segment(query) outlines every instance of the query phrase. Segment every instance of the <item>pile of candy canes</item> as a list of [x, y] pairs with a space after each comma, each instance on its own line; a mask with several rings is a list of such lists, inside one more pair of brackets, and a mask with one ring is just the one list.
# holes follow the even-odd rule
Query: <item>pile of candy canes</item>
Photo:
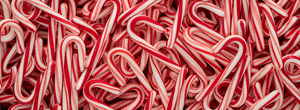
[[151, 110], [214, 109], [249, 109], [253, 110], [264, 109], [300, 109], [300, 21], [300, 0], [0, 0], [0, 60], [0, 107], [8, 109], [28, 109], [35, 110], [44, 109], [83, 110], [106, 109], [122, 109], [126, 110], [137, 109]]

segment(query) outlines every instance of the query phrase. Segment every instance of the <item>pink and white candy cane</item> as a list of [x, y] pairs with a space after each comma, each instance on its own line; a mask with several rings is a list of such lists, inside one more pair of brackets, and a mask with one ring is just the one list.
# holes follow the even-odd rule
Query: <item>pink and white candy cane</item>
[[168, 58], [156, 49], [150, 44], [138, 36], [138, 35], [134, 28], [137, 23], [144, 23], [153, 28], [157, 31], [159, 32], [163, 32], [163, 28], [162, 25], [158, 24], [157, 22], [150, 18], [145, 16], [144, 16], [139, 15], [132, 18], [128, 21], [127, 30], [128, 34], [129, 34], [131, 39], [144, 49], [154, 57], [158, 60], [160, 61], [175, 71], [179, 72], [181, 67], [177, 64]]
[[146, 0], [132, 7], [126, 11], [121, 14], [118, 18], [117, 22], [123, 26], [125, 26], [128, 20], [129, 20], [136, 15], [144, 11], [150, 7], [151, 7], [156, 4], [160, 2], [162, 0]]
[[116, 56], [114, 55], [119, 55], [123, 57], [128, 63], [132, 69], [139, 81], [146, 93], [147, 94], [151, 92], [152, 90], [152, 89], [149, 83], [144, 75], [143, 70], [142, 72], [131, 53], [127, 50], [125, 49], [116, 47], [116, 48], [111, 49], [107, 54], [107, 58], [106, 59], [108, 65], [112, 73], [116, 79], [119, 85], [124, 86], [126, 84], [125, 80], [122, 75], [121, 75], [119, 70], [118, 70], [116, 65], [113, 59]]
[[7, 42], [11, 41], [15, 36], [15, 32], [17, 36], [16, 40], [17, 38], [17, 51], [20, 55], [21, 54], [23, 53], [25, 49], [24, 38], [24, 34], [22, 29], [19, 24], [15, 21], [10, 19], [4, 19], [6, 20], [1, 20], [0, 25], [1, 34], [3, 32], [2, 31], [6, 29], [7, 27], [11, 27], [11, 28], [10, 32], [6, 35], [2, 35], [2, 34], [0, 36], [1, 42]]
[[141, 105], [144, 101], [145, 97], [145, 93], [144, 93], [142, 88], [141, 85], [140, 85], [136, 83], [129, 83], [119, 89], [122, 91], [118, 94], [111, 94], [106, 97], [106, 99], [110, 101], [111, 100], [112, 100], [125, 93], [131, 91], [135, 91], [137, 92], [136, 99], [129, 104], [122, 108], [122, 110], [127, 110], [136, 109], [141, 106]]
[[[85, 69], [84, 67], [85, 53], [86, 55], [85, 45], [83, 41], [79, 36], [73, 35], [68, 35], [70, 36], [66, 36], [61, 42], [58, 48], [56, 62], [57, 63], [56, 67], [57, 69], [55, 75], [55, 99], [59, 105], [61, 102], [61, 95], [66, 96], [62, 99], [68, 99], [69, 95], [69, 94], [65, 92], [63, 92], [67, 94], [60, 94], [65, 90], [70, 90], [70, 79], [68, 80], [69, 77], [71, 73], [66, 74], [62, 74], [68, 70], [65, 70], [64, 65], [70, 65], [70, 64], [65, 62], [66, 56], [66, 52], [69, 51], [70, 47], [69, 46], [70, 43], [75, 43], [77, 48], [78, 48], [78, 57], [79, 65], [78, 63], [79, 69], [80, 73], [81, 72]], [[68, 103], [70, 102], [67, 102], [64, 104]], [[64, 80], [62, 79], [63, 77], [64, 79]]]
[[218, 41], [223, 39], [224, 37], [209, 26], [204, 22], [197, 16], [196, 10], [201, 7], [206, 9], [213, 13], [219, 17], [223, 18], [225, 15], [224, 11], [222, 9], [211, 3], [198, 0], [193, 2], [192, 2], [189, 8], [188, 13], [190, 20], [200, 29], [205, 33], [209, 35], [213, 39]]
[[88, 57], [86, 60], [85, 65], [88, 69], [81, 75], [77, 83], [76, 84], [76, 90], [78, 90], [82, 88], [84, 83], [87, 81], [92, 71], [95, 69], [96, 65], [102, 57], [103, 54], [106, 48], [108, 43], [108, 39], [110, 34], [113, 27], [114, 24], [115, 26], [116, 19], [119, 15], [121, 6], [120, 5], [120, 1], [118, 0], [111, 0], [111, 1], [113, 4], [114, 8], [112, 12], [110, 18], [109, 16], [108, 22], [107, 22], [103, 31], [96, 44], [95, 44]]
[[54, 63], [56, 62], [51, 61], [48, 65], [46, 70], [43, 76], [43, 77], [40, 88], [39, 88], [37, 93], [38, 93], [34, 100], [33, 104], [32, 105], [32, 109], [35, 110], [39, 110], [40, 106], [41, 103], [45, 94], [46, 90], [48, 87], [48, 85], [53, 73], [54, 73], [56, 64]]
[[225, 47], [231, 43], [234, 43], [238, 45], [239, 47], [239, 49], [236, 55], [232, 60], [226, 67], [216, 78], [216, 79], [206, 87], [205, 87], [203, 91], [196, 95], [195, 99], [198, 101], [200, 101], [204, 99], [217, 85], [225, 79], [236, 66], [240, 61], [246, 54], [246, 52], [247, 46], [245, 41], [241, 36], [235, 35], [231, 35], [229, 36], [228, 36], [213, 47], [213, 52], [217, 53], [221, 51], [221, 49], [225, 48]]
[[12, 0], [11, 5], [12, 11], [14, 16], [32, 32], [35, 32], [37, 29], [38, 28], [27, 19], [18, 11], [19, 9], [17, 8], [20, 4], [23, 1], [23, 2], [27, 2], [37, 7], [41, 10], [47, 14], [51, 17], [58, 21], [58, 22], [62, 24], [66, 27], [72, 32], [75, 34], [79, 34], [80, 32], [80, 31], [76, 25], [75, 25], [65, 18], [61, 16], [61, 15], [51, 8], [44, 3], [40, 1], [37, 0]]
[[183, 19], [184, 16], [188, 5], [188, 0], [180, 0], [180, 2], [178, 6], [178, 11], [177, 9], [174, 21], [170, 35], [168, 38], [167, 44], [167, 48], [172, 48], [174, 46], [176, 38], [180, 29]]
[[260, 9], [264, 14], [266, 18], [267, 25], [269, 30], [270, 38], [269, 45], [271, 57], [273, 62], [274, 66], [278, 68], [282, 68], [281, 52], [280, 50], [278, 38], [276, 30], [275, 23], [272, 13], [270, 9], [267, 5], [263, 3], [260, 3], [258, 4]]
[[88, 81], [83, 89], [83, 94], [87, 102], [95, 107], [99, 109], [102, 109], [113, 110], [112, 108], [108, 106], [104, 103], [100, 101], [91, 94], [90, 91], [92, 88], [97, 87], [105, 90], [111, 93], [116, 94], [120, 94], [121, 92], [121, 90], [119, 88], [104, 81], [99, 79], [96, 79]]
[[29, 39], [29, 42], [27, 42], [27, 46], [24, 54], [23, 55], [22, 59], [19, 66], [17, 75], [16, 80], [14, 86], [14, 94], [16, 98], [18, 101], [19, 102], [25, 103], [29, 103], [33, 101], [34, 96], [36, 95], [35, 92], [37, 89], [36, 87], [32, 92], [32, 94], [27, 97], [24, 97], [21, 92], [22, 85], [23, 79], [24, 79], [26, 75], [26, 71], [29, 61], [32, 56], [33, 48], [37, 34], [35, 33], [31, 33], [31, 35]]

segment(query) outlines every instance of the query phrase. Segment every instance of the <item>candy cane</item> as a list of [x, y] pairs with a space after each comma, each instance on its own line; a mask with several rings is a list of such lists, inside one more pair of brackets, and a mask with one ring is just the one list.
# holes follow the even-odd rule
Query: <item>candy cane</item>
[[282, 68], [281, 53], [279, 46], [278, 37], [277, 38], [276, 28], [274, 23], [273, 14], [272, 16], [270, 8], [266, 5], [267, 4], [259, 3], [259, 7], [266, 16], [267, 25], [269, 30], [270, 38], [270, 46], [269, 46], [271, 50], [271, 56], [273, 63], [275, 67]]
[[[64, 69], [63, 68], [65, 67], [63, 67], [65, 60], [65, 56], [67, 49], [66, 47], [71, 43], [74, 42], [76, 45], [78, 49], [78, 53], [79, 57], [78, 56], [79, 62], [80, 71], [82, 71], [84, 70], [84, 66], [83, 64], [86, 51], [84, 47], [85, 47], [84, 42], [83, 43], [82, 39], [75, 35], [69, 35], [64, 38], [58, 48], [60, 50], [57, 53], [57, 62], [56, 60], [57, 66], [57, 70], [55, 74], [55, 100], [59, 103], [60, 103], [61, 98], [62, 82], [63, 82], [62, 79], [63, 74], [62, 73]], [[70, 88], [71, 87], [66, 87], [68, 86], [64, 84], [64, 87]], [[64, 83], [66, 83], [65, 81]]]
[[123, 13], [119, 16], [117, 22], [123, 26], [127, 25], [125, 24], [128, 20], [132, 19], [132, 17], [136, 15], [150, 7], [151, 7], [156, 4], [160, 2], [162, 0], [146, 0], [132, 7]]
[[76, 88], [78, 91], [81, 87], [82, 89], [83, 84], [88, 78], [90, 75], [91, 71], [92, 69], [93, 71], [96, 65], [95, 62], [98, 62], [102, 56], [107, 44], [107, 40], [112, 28], [115, 23], [116, 20], [113, 18], [117, 18], [120, 12], [120, 4], [119, 0], [112, 0], [111, 2], [113, 3], [114, 7], [114, 9], [110, 17], [109, 18], [108, 23], [106, 23], [105, 27], [100, 37], [97, 42], [94, 46], [89, 55], [85, 63], [85, 66], [91, 69], [91, 70], [87, 70], [84, 74], [81, 75], [77, 83], [76, 84]]
[[147, 110], [151, 109], [153, 105], [154, 99], [155, 101], [156, 93], [155, 91], [151, 91], [148, 98], [144, 109]]
[[143, 92], [142, 87], [138, 84], [134, 83], [131, 83], [127, 84], [124, 86], [120, 88], [121, 92], [119, 95], [111, 95], [107, 96], [107, 100], [111, 100], [119, 96], [120, 95], [132, 90], [137, 92], [137, 96], [135, 100], [133, 102], [122, 108], [122, 110], [135, 109], [137, 109], [143, 102], [145, 97], [145, 93]]
[[36, 96], [32, 105], [32, 109], [34, 110], [38, 110], [40, 107], [41, 101], [44, 96], [46, 89], [48, 85], [49, 81], [51, 78], [51, 77], [55, 70], [55, 65], [56, 67], [55, 61], [54, 63], [53, 61], [48, 64], [48, 65], [45, 73], [42, 80], [41, 85], [37, 93], [38, 93], [37, 96], [37, 98]]
[[139, 81], [140, 81], [141, 85], [143, 85], [143, 89], [147, 92], [145, 93], [150, 93], [150, 92], [152, 89], [149, 83], [141, 70], [137, 64], [133, 56], [126, 50], [122, 48], [117, 48], [117, 47], [110, 50], [107, 55], [108, 57], [106, 59], [109, 67], [111, 71], [115, 77], [118, 83], [122, 86], [124, 86], [126, 82], [125, 83], [125, 79], [121, 75], [114, 62], [113, 59], [115, 55], [119, 55], [123, 57], [128, 63], [131, 67]]
[[134, 29], [135, 24], [140, 23], [144, 23], [148, 24], [148, 25], [156, 30], [156, 31], [161, 32], [163, 31], [163, 27], [159, 24], [151, 19], [145, 16], [136, 16], [132, 18], [131, 18], [128, 23], [127, 27], [127, 31], [130, 36], [130, 38], [144, 49], [152, 55], [158, 60], [162, 62], [168, 66], [170, 68], [176, 70], [174, 71], [179, 71], [180, 66], [169, 59], [164, 55], [156, 49], [151, 45], [144, 40], [140, 38]]
[[187, 4], [188, 0], [180, 0], [180, 2], [178, 6], [178, 9], [176, 13], [173, 25], [171, 30], [170, 35], [167, 42], [167, 48], [172, 48], [174, 45], [176, 38], [177, 35], [182, 23], [184, 15], [185, 14], [188, 3]]
[[219, 17], [221, 17], [221, 18], [225, 16], [225, 14], [223, 10], [213, 4], [208, 2], [199, 1], [195, 1], [193, 2], [192, 2], [190, 6], [188, 11], [189, 15], [189, 17], [194, 24], [203, 31], [207, 34], [214, 39], [218, 41], [223, 39], [224, 37], [218, 33], [213, 29], [210, 27], [200, 19], [197, 16], [196, 12], [197, 8], [204, 8], [215, 14]]
[[223, 99], [223, 100], [218, 108], [219, 109], [225, 109], [229, 106], [230, 102], [230, 101], [232, 98], [234, 94], [234, 92], [231, 92], [235, 90], [237, 86], [239, 81], [240, 81], [242, 76], [243, 76], [243, 74], [245, 71], [250, 61], [250, 58], [246, 55], [245, 57], [238, 68], [238, 69], [235, 75], [232, 80], [232, 81], [229, 86], [227, 90]]
[[99, 109], [108, 109], [112, 110], [112, 108], [111, 108], [91, 95], [90, 90], [91, 89], [94, 87], [98, 87], [107, 91], [114, 94], [120, 94], [121, 92], [121, 90], [119, 88], [112, 85], [104, 81], [99, 79], [94, 79], [96, 80], [91, 80], [88, 82], [86, 84], [83, 90], [83, 94], [87, 102], [91, 104], [95, 107]]
[[15, 17], [31, 31], [34, 32], [37, 30], [36, 26], [35, 26], [19, 12], [17, 8], [21, 1], [24, 1], [29, 3], [37, 7], [42, 10], [50, 16], [57, 20], [57, 21], [65, 26], [69, 29], [75, 34], [81, 33], [80, 32], [77, 26], [76, 26], [68, 20], [67, 19], [63, 17], [54, 10], [45, 4], [40, 1], [34, 0], [13, 0], [11, 4], [12, 11]]
[[264, 39], [262, 38], [264, 38], [262, 30], [262, 25], [260, 24], [262, 24], [260, 16], [259, 8], [258, 5], [257, 0], [250, 0], [251, 17], [253, 19], [248, 22], [252, 22], [248, 25], [250, 26], [250, 24], [254, 24], [253, 25], [252, 27], [248, 27], [250, 28], [248, 29], [253, 31], [250, 31], [252, 36], [254, 37], [256, 42], [256, 46], [258, 50], [259, 51], [260, 51], [264, 50], [265, 46], [264, 43]]
[[1, 41], [2, 42], [7, 42], [12, 40], [14, 36], [14, 31], [17, 35], [17, 45], [18, 43], [17, 51], [20, 55], [21, 54], [23, 53], [25, 49], [24, 42], [24, 34], [22, 29], [18, 24], [16, 21], [9, 19], [5, 19], [0, 22], [0, 29], [2, 30], [6, 30], [4, 29], [8, 27], [12, 27], [12, 28], [8, 34], [3, 36], [4, 35], [0, 35]]
[[213, 82], [206, 87], [205, 87], [203, 91], [196, 95], [195, 99], [198, 101], [204, 100], [202, 99], [211, 92], [213, 88], [214, 88], [229, 75], [230, 71], [232, 71], [237, 64], [240, 60], [240, 59], [244, 57], [246, 53], [246, 48], [247, 46], [245, 41], [240, 36], [236, 35], [232, 35], [225, 38], [225, 39], [221, 41], [213, 47], [213, 51], [216, 53], [220, 51], [220, 50], [226, 46], [231, 43], [235, 43], [239, 46], [239, 50], [237, 54], [233, 60], [226, 66], [225, 70], [221, 71], [223, 72], [219, 74]]
[[34, 44], [36, 37], [36, 33], [31, 33], [30, 40], [27, 45], [26, 49], [25, 54], [24, 53], [21, 61], [21, 62], [19, 66], [18, 73], [16, 79], [16, 81], [14, 87], [14, 93], [16, 98], [19, 102], [26, 103], [32, 102], [35, 95], [36, 95], [35, 92], [37, 89], [35, 88], [32, 93], [32, 94], [27, 97], [24, 97], [21, 93], [21, 87], [24, 76], [26, 76], [25, 74], [27, 65], [29, 60], [31, 57], [33, 49]]
[[250, 110], [253, 110], [260, 109], [265, 106], [275, 101], [279, 98], [280, 92], [277, 90], [275, 90], [269, 94], [256, 102], [250, 107]]

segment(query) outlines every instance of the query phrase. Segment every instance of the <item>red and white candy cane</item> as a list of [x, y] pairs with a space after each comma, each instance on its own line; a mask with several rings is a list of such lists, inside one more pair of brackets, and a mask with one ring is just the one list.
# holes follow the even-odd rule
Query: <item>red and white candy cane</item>
[[63, 83], [63, 77], [64, 67], [65, 63], [66, 51], [70, 51], [66, 48], [68, 47], [70, 43], [74, 42], [76, 45], [78, 49], [78, 58], [80, 70], [81, 72], [85, 69], [84, 66], [85, 55], [86, 55], [85, 45], [83, 41], [79, 36], [73, 35], [69, 35], [64, 38], [58, 48], [56, 62], [57, 70], [55, 74], [55, 99], [60, 105], [61, 101], [61, 97], [62, 87], [64, 87], [70, 88], [65, 83], [68, 83], [64, 81], [64, 86], [62, 85]]
[[184, 103], [186, 99], [188, 92], [188, 91], [192, 85], [193, 83], [193, 82], [197, 81], [197, 77], [194, 75], [192, 75], [188, 77], [185, 81], [182, 86], [182, 88], [178, 98], [176, 109], [180, 109], [179, 110], [183, 109], [184, 105]]
[[11, 6], [13, 14], [19, 21], [27, 27], [30, 31], [35, 32], [37, 29], [37, 27], [33, 24], [18, 11], [18, 7], [22, 1], [25, 2], [27, 2], [37, 7], [41, 10], [46, 13], [51, 17], [58, 21], [60, 23], [67, 27], [69, 30], [75, 34], [79, 34], [80, 32], [80, 31], [76, 25], [75, 25], [65, 18], [61, 16], [61, 15], [51, 8], [44, 3], [40, 1], [36, 0], [12, 0]]
[[270, 44], [269, 47], [271, 51], [271, 56], [274, 66], [278, 68], [282, 68], [281, 52], [280, 50], [279, 43], [276, 30], [275, 23], [272, 13], [270, 9], [267, 5], [263, 3], [260, 3], [258, 4], [260, 9], [264, 14], [266, 18], [267, 25], [269, 30], [270, 38], [270, 42], [272, 42], [268, 44]]
[[11, 27], [11, 29], [9, 33], [5, 35], [0, 35], [1, 40], [0, 41], [3, 42], [8, 42], [12, 40], [15, 36], [16, 33], [17, 37], [17, 51], [20, 55], [21, 54], [25, 51], [24, 36], [24, 34], [22, 29], [19, 24], [15, 21], [10, 19], [4, 19], [6, 20], [1, 20], [0, 25], [0, 29], [2, 33], [4, 29], [5, 31], [5, 28], [10, 27]]
[[300, 63], [300, 58], [294, 55], [286, 55], [288, 56], [284, 56], [282, 60], [284, 65], [284, 68], [281, 70], [276, 71], [276, 72], [281, 78], [281, 79], [285, 85], [287, 90], [292, 94], [297, 102], [298, 103], [300, 103], [299, 97], [300, 93], [296, 86], [294, 85], [288, 76], [287, 69], [288, 71], [287, 67], [288, 69], [288, 64], [293, 63], [297, 65], [299, 65]]
[[213, 54], [210, 46], [201, 42], [197, 42], [199, 41], [193, 39], [191, 36], [191, 34], [195, 31], [199, 31], [199, 29], [191, 27], [187, 28], [184, 32], [184, 41], [188, 43], [187, 44], [194, 48], [199, 53], [204, 57], [205, 57], [211, 60], [215, 60], [215, 55]]
[[32, 53], [34, 48], [33, 48], [37, 34], [35, 33], [31, 33], [31, 35], [29, 39], [29, 42], [27, 42], [27, 46], [24, 54], [23, 55], [22, 59], [19, 66], [17, 75], [16, 80], [14, 86], [14, 94], [16, 98], [19, 102], [25, 103], [29, 103], [33, 101], [34, 96], [36, 95], [35, 92], [37, 89], [35, 88], [32, 92], [32, 94], [27, 97], [24, 97], [21, 92], [22, 84], [24, 77], [25, 79], [27, 66], [31, 57], [32, 57]]
[[264, 42], [263, 30], [262, 25], [261, 18], [260, 14], [257, 0], [250, 0], [251, 17], [249, 25], [249, 28], [251, 36], [255, 39], [252, 39], [255, 41], [257, 49], [259, 50], [257, 51], [261, 51], [264, 50], [265, 47]]
[[172, 48], [174, 46], [175, 42], [176, 39], [182, 23], [184, 15], [185, 15], [186, 9], [188, 4], [188, 0], [180, 0], [180, 2], [177, 9], [174, 21], [170, 34], [170, 36], [168, 38], [167, 44], [167, 48]]
[[136, 99], [129, 104], [122, 108], [124, 110], [136, 109], [141, 106], [144, 101], [145, 97], [145, 93], [144, 93], [142, 88], [139, 84], [135, 83], [129, 83], [124, 86], [120, 88], [121, 92], [120, 94], [111, 94], [106, 97], [107, 100], [111, 100], [114, 99], [123, 94], [130, 91], [135, 91], [137, 92]]
[[132, 7], [126, 11], [121, 14], [118, 18], [117, 22], [123, 26], [125, 26], [128, 21], [129, 20], [136, 15], [142, 12], [143, 10], [144, 12], [147, 8], [151, 7], [156, 4], [160, 2], [162, 0], [146, 0]]
[[151, 91], [148, 98], [144, 108], [144, 110], [150, 110], [152, 107], [157, 93], [155, 91]]
[[54, 74], [56, 64], [54, 63], [56, 62], [51, 61], [48, 65], [46, 70], [43, 76], [43, 77], [40, 88], [39, 88], [37, 93], [38, 93], [34, 100], [33, 105], [32, 103], [32, 108], [33, 110], [37, 110], [41, 107], [40, 106], [41, 103], [47, 88], [50, 80], [52, 76], [53, 72]]
[[134, 72], [139, 81], [143, 88], [146, 92], [148, 95], [152, 89], [149, 83], [144, 75], [144, 74], [139, 67], [136, 62], [134, 58], [130, 52], [128, 50], [121, 48], [116, 47], [116, 48], [111, 49], [107, 54], [107, 56], [106, 60], [109, 67], [112, 73], [116, 79], [119, 85], [124, 86], [126, 84], [125, 80], [122, 75], [121, 75], [119, 70], [117, 68], [113, 59], [115, 55], [119, 55], [123, 57], [128, 63]]
[[118, 0], [111, 0], [112, 4], [113, 2], [114, 8], [111, 14], [111, 15], [108, 20], [108, 23], [106, 23], [105, 27], [100, 37], [97, 42], [94, 46], [89, 55], [87, 59], [86, 58], [85, 66], [89, 68], [88, 70], [81, 75], [77, 83], [76, 84], [76, 89], [78, 90], [82, 88], [84, 83], [89, 77], [92, 71], [96, 67], [96, 63], [98, 63], [104, 52], [106, 47], [107, 47], [108, 39], [112, 29], [113, 25], [115, 25], [116, 19], [119, 15], [121, 6], [120, 5], [120, 1]]
[[156, 49], [150, 44], [138, 36], [138, 35], [134, 28], [137, 23], [144, 23], [153, 28], [157, 31], [159, 32], [163, 32], [163, 27], [155, 21], [152, 19], [148, 17], [144, 16], [136, 16], [132, 18], [128, 21], [127, 30], [128, 34], [129, 34], [131, 39], [144, 49], [158, 60], [162, 62], [168, 66], [169, 68], [173, 69], [178, 72], [178, 70], [179, 72], [181, 67], [179, 65], [172, 61]]
[[212, 28], [205, 23], [197, 16], [196, 10], [201, 7], [206, 9], [213, 13], [219, 17], [223, 18], [225, 15], [224, 11], [222, 9], [211, 3], [202, 1], [196, 1], [192, 2], [189, 8], [188, 13], [190, 20], [200, 29], [214, 39], [218, 41], [223, 39], [224, 37], [220, 34], [217, 32]]
[[99, 79], [96, 79], [88, 81], [83, 89], [83, 94], [87, 102], [94, 106], [95, 107], [99, 109], [106, 109], [113, 110], [113, 109], [97, 99], [93, 96], [92, 95], [90, 92], [91, 89], [95, 87], [98, 87], [107, 91], [114, 94], [120, 94], [121, 92], [121, 90], [119, 88], [104, 81]]
[[250, 58], [246, 55], [243, 59], [236, 72], [236, 73], [233, 78], [228, 88], [227, 89], [227, 90], [223, 99], [218, 108], [219, 109], [226, 109], [230, 104], [232, 97], [233, 99], [234, 93], [234, 92], [236, 88], [238, 85], [238, 84], [241, 80], [242, 76], [243, 76], [246, 69], [249, 64], [250, 60]]
[[221, 82], [225, 79], [236, 66], [240, 61], [246, 54], [246, 51], [247, 47], [246, 43], [244, 39], [237, 35], [232, 35], [227, 37], [221, 41], [213, 47], [213, 52], [217, 53], [221, 51], [220, 50], [224, 48], [231, 43], [236, 43], [239, 47], [238, 53], [236, 55], [232, 60], [221, 73], [217, 76], [215, 80], [206, 87], [205, 87], [203, 91], [202, 91], [198, 94], [197, 94], [195, 98], [197, 101], [201, 101], [206, 96]]
[[171, 110], [175, 109], [176, 105], [177, 100], [178, 101], [180, 100], [178, 100], [180, 96], [183, 83], [183, 81], [185, 78], [188, 71], [189, 70], [185, 67], [182, 67], [182, 68], [179, 73], [178, 77], [176, 81], [175, 88], [173, 88], [172, 94], [171, 94], [169, 102], [167, 108], [167, 110]]

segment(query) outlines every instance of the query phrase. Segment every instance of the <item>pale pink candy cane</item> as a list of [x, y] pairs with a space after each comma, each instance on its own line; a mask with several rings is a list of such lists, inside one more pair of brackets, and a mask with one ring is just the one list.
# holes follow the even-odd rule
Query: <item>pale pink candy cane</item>
[[218, 41], [223, 39], [224, 37], [217, 32], [212, 28], [205, 23], [200, 19], [197, 17], [196, 10], [201, 7], [202, 8], [204, 8], [215, 14], [219, 17], [221, 17], [221, 18], [225, 16], [225, 14], [223, 10], [215, 5], [211, 3], [202, 1], [196, 1], [192, 2], [189, 8], [188, 13], [190, 20], [200, 29], [205, 33], [207, 34], [215, 40], [217, 40]]
[[252, 77], [251, 75], [250, 84], [251, 85], [255, 83], [253, 82], [256, 82], [262, 78], [266, 75], [270, 73], [274, 70], [274, 66], [271, 62], [270, 64], [268, 64], [262, 68], [259, 72], [255, 73]]
[[41, 103], [47, 88], [48, 88], [48, 84], [51, 78], [53, 73], [54, 73], [56, 64], [54, 63], [56, 62], [51, 61], [48, 65], [45, 73], [44, 73], [40, 88], [39, 89], [37, 93], [38, 93], [34, 100], [33, 104], [32, 105], [32, 110], [39, 110], [40, 106]]
[[179, 110], [183, 109], [184, 105], [185, 100], [186, 102], [186, 96], [187, 98], [188, 91], [192, 85], [194, 81], [195, 82], [197, 79], [198, 78], [194, 75], [192, 75], [188, 77], [184, 82], [180, 93], [179, 96], [177, 103], [176, 109], [180, 109]]
[[193, 39], [191, 36], [191, 34], [195, 32], [196, 31], [201, 31], [198, 28], [194, 27], [191, 27], [187, 28], [184, 32], [184, 41], [187, 42], [186, 44], [194, 48], [199, 53], [204, 57], [206, 57], [206, 58], [211, 60], [215, 60], [215, 56], [214, 53], [212, 53], [211, 47], [208, 45]]
[[155, 91], [151, 91], [148, 97], [147, 101], [145, 105], [144, 110], [150, 110], [152, 107], [157, 93]]
[[273, 91], [261, 99], [255, 102], [250, 108], [250, 110], [254, 110], [261, 109], [265, 106], [266, 106], [271, 103], [275, 101], [279, 98], [280, 94], [281, 93], [277, 90], [275, 90]]
[[185, 15], [186, 10], [188, 6], [188, 0], [180, 0], [180, 2], [177, 9], [174, 21], [174, 23], [171, 30], [170, 35], [168, 38], [167, 44], [167, 48], [173, 48], [177, 36], [183, 20], [183, 18]]
[[251, 37], [252, 35], [254, 39], [255, 37], [256, 48], [257, 46], [258, 51], [260, 51], [264, 50], [265, 47], [264, 40], [262, 24], [260, 14], [257, 0], [250, 0], [250, 4], [251, 16], [252, 20], [249, 21], [251, 25], [251, 28], [249, 24], [249, 29], [251, 33]]
[[236, 43], [239, 47], [238, 53], [236, 55], [232, 60], [226, 67], [216, 78], [213, 82], [206, 87], [205, 87], [203, 91], [196, 95], [195, 99], [198, 101], [200, 101], [204, 99], [216, 86], [225, 79], [236, 66], [245, 55], [246, 53], [247, 46], [245, 40], [241, 37], [237, 35], [232, 35], [227, 37], [214, 46], [213, 49], [214, 53], [216, 53], [220, 52], [220, 50], [224, 48], [231, 43]]
[[235, 75], [234, 75], [232, 80], [229, 86], [230, 87], [228, 87], [223, 99], [218, 108], [219, 109], [226, 109], [230, 104], [232, 97], [233, 99], [234, 93], [234, 92], [236, 88], [238, 85], [238, 84], [241, 80], [242, 76], [243, 76], [246, 69], [250, 61], [250, 58], [246, 55], [243, 59], [237, 70]]
[[35, 91], [38, 90], [35, 88], [32, 93], [32, 94], [27, 97], [24, 97], [21, 92], [21, 88], [24, 77], [25, 79], [26, 73], [25, 75], [26, 71], [27, 65], [32, 55], [32, 54], [34, 47], [33, 48], [37, 34], [35, 33], [31, 33], [30, 39], [28, 43], [27, 41], [27, 46], [24, 54], [23, 55], [22, 59], [19, 66], [17, 75], [15, 84], [14, 85], [14, 92], [16, 99], [20, 102], [25, 103], [32, 102], [35, 95]]
[[121, 92], [121, 90], [119, 88], [112, 85], [102, 80], [98, 79], [93, 79], [95, 80], [91, 80], [87, 82], [83, 90], [83, 94], [87, 102], [95, 107], [99, 109], [108, 109], [112, 110], [112, 108], [108, 106], [94, 97], [90, 92], [90, 90], [94, 87], [98, 87], [107, 91], [114, 94], [120, 94]]
[[96, 63], [98, 63], [104, 52], [107, 46], [108, 38], [111, 32], [112, 28], [116, 21], [116, 19], [119, 15], [120, 11], [120, 4], [119, 0], [111, 0], [111, 1], [113, 4], [114, 8], [111, 14], [111, 15], [108, 20], [108, 23], [106, 23], [105, 27], [101, 35], [96, 44], [95, 44], [88, 57], [86, 60], [85, 65], [88, 69], [82, 74], [76, 84], [76, 90], [78, 90], [82, 88], [84, 84], [87, 80], [89, 77], [91, 73], [95, 68], [96, 67]]
[[117, 68], [113, 59], [115, 55], [119, 55], [123, 57], [128, 63], [134, 72], [139, 81], [143, 87], [143, 88], [146, 92], [148, 95], [152, 89], [149, 83], [144, 75], [144, 74], [139, 67], [136, 62], [134, 58], [131, 53], [127, 50], [122, 48], [116, 47], [115, 47], [108, 52], [106, 60], [110, 69], [117, 81], [121, 86], [124, 86], [126, 84], [125, 80], [122, 75], [121, 77], [120, 71]]
[[159, 32], [163, 32], [163, 27], [155, 21], [152, 19], [148, 17], [144, 16], [136, 16], [132, 18], [128, 21], [127, 30], [128, 34], [129, 34], [131, 39], [144, 49], [154, 57], [158, 60], [165, 64], [166, 65], [170, 68], [173, 69], [178, 72], [178, 70], [179, 72], [181, 67], [173, 61], [168, 58], [156, 49], [150, 44], [138, 36], [137, 32], [134, 30], [135, 24], [140, 23], [144, 23], [153, 28], [157, 31]]
[[167, 110], [171, 110], [175, 109], [176, 103], [177, 102], [179, 97], [181, 93], [180, 91], [181, 91], [183, 83], [183, 81], [185, 78], [188, 71], [189, 70], [185, 67], [182, 67], [179, 73], [178, 77], [176, 81], [175, 88], [173, 88], [172, 93], [170, 97], [169, 104], [168, 102]]
[[23, 24], [31, 31], [34, 32], [37, 30], [37, 27], [34, 25], [19, 12], [17, 8], [21, 1], [30, 3], [31, 4], [37, 7], [41, 10], [42, 10], [51, 17], [56, 20], [60, 23], [65, 26], [72, 32], [75, 34], [79, 34], [80, 32], [80, 31], [76, 25], [75, 25], [65, 18], [61, 16], [61, 15], [51, 8], [44, 3], [40, 1], [36, 0], [13, 0], [11, 4], [12, 9], [13, 13], [14, 16]]
[[276, 5], [275, 1], [269, 0], [263, 0], [266, 4], [278, 14], [280, 14], [278, 15], [284, 18], [289, 16], [288, 15], [287, 13], [283, 8], [282, 10], [282, 6], [281, 8], [277, 3]]
[[262, 11], [266, 17], [266, 20], [269, 31], [270, 37], [269, 44], [271, 45], [269, 45], [271, 52], [271, 56], [274, 66], [278, 68], [282, 68], [281, 53], [279, 45], [278, 37], [277, 35], [274, 19], [272, 13], [270, 9], [267, 5], [263, 3], [259, 3], [259, 7]]
[[156, 4], [160, 2], [162, 0], [146, 0], [132, 7], [126, 11], [121, 14], [118, 18], [117, 22], [123, 26], [125, 26], [127, 21], [131, 19], [136, 15], [142, 12]]
[[140, 84], [134, 83], [129, 83], [124, 86], [120, 88], [121, 92], [118, 96], [118, 94], [113, 95], [115, 94], [111, 94], [106, 97], [106, 99], [110, 101], [111, 100], [115, 99], [116, 98], [122, 94], [123, 94], [132, 90], [137, 92], [137, 96], [135, 100], [131, 103], [122, 108], [122, 110], [127, 110], [136, 109], [141, 106], [145, 98], [145, 93], [144, 93], [142, 88]]
[[10, 27], [12, 28], [10, 32], [6, 35], [2, 35], [2, 33], [0, 36], [1, 42], [8, 42], [12, 40], [15, 36], [15, 32], [17, 36], [16, 40], [17, 38], [17, 51], [20, 55], [21, 54], [23, 53], [25, 49], [24, 38], [24, 34], [22, 29], [19, 24], [15, 21], [10, 19], [5, 19], [0, 22], [0, 30], [5, 30], [5, 28]]

